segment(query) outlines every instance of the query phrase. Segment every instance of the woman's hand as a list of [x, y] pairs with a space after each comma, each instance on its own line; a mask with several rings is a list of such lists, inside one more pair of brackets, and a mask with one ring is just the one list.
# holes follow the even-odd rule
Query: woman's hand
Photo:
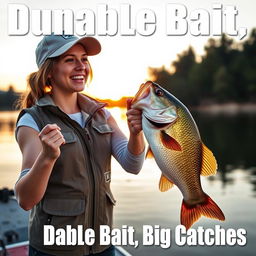
[[132, 99], [128, 99], [127, 102], [127, 113], [126, 113], [128, 124], [129, 129], [131, 134], [136, 135], [140, 134], [140, 133], [142, 130], [142, 111], [137, 109], [133, 109], [131, 105], [131, 103]]
[[18, 180], [15, 186], [16, 196], [21, 207], [26, 210], [29, 210], [40, 201], [43, 197], [45, 193], [52, 170], [55, 163], [60, 154], [60, 147], [65, 141], [59, 127], [55, 124], [47, 124], [42, 130], [39, 134], [34, 129], [29, 127], [23, 126], [18, 129], [17, 138], [23, 157], [22, 166], [22, 170], [29, 168], [30, 170], [25, 176]]
[[132, 108], [131, 103], [132, 99], [128, 99], [127, 102], [127, 114], [126, 112], [128, 122], [128, 126], [130, 131], [130, 135], [128, 143], [128, 148], [131, 154], [138, 155], [140, 154], [144, 151], [145, 147], [143, 135], [142, 130], [142, 111], [135, 109]]
[[65, 140], [60, 130], [62, 129], [55, 124], [47, 124], [38, 135], [42, 144], [42, 153], [46, 158], [51, 159], [57, 159], [60, 155], [60, 146], [65, 143]]

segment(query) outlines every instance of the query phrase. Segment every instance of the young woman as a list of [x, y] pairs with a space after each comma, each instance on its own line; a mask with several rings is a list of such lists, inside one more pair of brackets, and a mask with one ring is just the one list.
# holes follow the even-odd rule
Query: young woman
[[[22, 171], [15, 187], [16, 196], [21, 207], [26, 210], [31, 210], [29, 225], [30, 255], [67, 255], [72, 256], [95, 255], [114, 255], [114, 247], [110, 245], [100, 245], [99, 237], [100, 225], [112, 225], [112, 212], [115, 201], [110, 190], [111, 172], [111, 154], [115, 157], [126, 171], [136, 174], [140, 171], [144, 157], [144, 144], [141, 123], [141, 111], [128, 107], [127, 116], [130, 136], [128, 141], [117, 125], [114, 119], [106, 109], [104, 104], [80, 93], [84, 90], [85, 84], [92, 74], [92, 70], [88, 60], [88, 56], [98, 54], [101, 49], [100, 43], [93, 37], [84, 37], [80, 39], [74, 36], [49, 35], [44, 37], [38, 45], [36, 51], [36, 59], [39, 70], [31, 74], [28, 80], [29, 92], [23, 101], [23, 109], [18, 117], [16, 133], [16, 137], [23, 156]], [[61, 228], [66, 232], [72, 228], [77, 230], [82, 227], [84, 233], [89, 228], [95, 231], [95, 242], [91, 245], [84, 244], [78, 241], [71, 245], [55, 239], [58, 233], [54, 233], [54, 242], [51, 244], [45, 241], [45, 225], [52, 225], [55, 231]]]

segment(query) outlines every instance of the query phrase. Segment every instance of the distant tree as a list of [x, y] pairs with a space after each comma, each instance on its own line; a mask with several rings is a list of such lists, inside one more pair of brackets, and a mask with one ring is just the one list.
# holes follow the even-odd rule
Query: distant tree
[[175, 69], [175, 74], [184, 78], [188, 78], [189, 74], [189, 73], [191, 69], [195, 63], [195, 54], [193, 49], [190, 45], [188, 49], [188, 50], [183, 52], [180, 54], [178, 54], [178, 59], [172, 63], [172, 65]]
[[15, 108], [15, 104], [19, 97], [19, 93], [15, 92], [14, 87], [13, 85], [10, 85], [7, 91], [2, 91], [2, 93], [0, 95], [0, 109], [3, 110], [14, 110]]
[[256, 29], [253, 29], [248, 39], [241, 43], [237, 43], [232, 39], [223, 34], [219, 39], [210, 38], [205, 47], [205, 53], [201, 58], [200, 62], [196, 62], [195, 53], [192, 47], [178, 55], [177, 59], [170, 64], [174, 72], [167, 71], [164, 67], [158, 68], [150, 68], [149, 71], [155, 81], [171, 92], [186, 104], [191, 105], [197, 105], [204, 101], [237, 101], [244, 102], [249, 100], [256, 101]]
[[148, 68], [148, 70], [150, 77], [151, 80], [155, 81], [163, 86], [163, 87], [167, 85], [168, 84], [170, 84], [171, 76], [170, 72], [166, 70], [164, 66], [163, 66], [159, 68]]
[[248, 40], [244, 42], [243, 49], [243, 53], [244, 59], [243, 64], [243, 80], [244, 84], [247, 88], [247, 98], [255, 101], [256, 99], [256, 28], [252, 30]]
[[193, 102], [193, 97], [192, 97], [193, 90], [189, 81], [189, 77], [193, 66], [196, 64], [194, 51], [192, 47], [189, 47], [187, 50], [178, 55], [177, 60], [171, 64], [174, 69], [174, 73], [172, 74], [163, 67], [155, 69], [153, 68], [149, 68], [149, 72], [154, 81], [158, 83], [162, 86], [168, 90], [186, 104], [189, 104]]
[[218, 72], [215, 72], [213, 84], [213, 92], [216, 96], [216, 99], [219, 101], [223, 101], [227, 100], [227, 96], [228, 94], [231, 99], [233, 93], [232, 82], [231, 84], [232, 79], [230, 75], [227, 70], [226, 66], [222, 66], [216, 71]]

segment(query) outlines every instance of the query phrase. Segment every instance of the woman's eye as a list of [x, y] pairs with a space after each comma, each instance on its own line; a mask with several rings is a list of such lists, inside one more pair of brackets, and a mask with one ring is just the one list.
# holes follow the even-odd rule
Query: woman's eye
[[64, 61], [67, 62], [73, 62], [75, 60], [72, 58], [68, 58]]
[[[64, 60], [66, 61], [64, 62], [72, 63], [77, 61], [79, 61], [74, 58], [68, 58]], [[84, 63], [88, 62], [88, 59], [87, 58], [83, 58], [82, 57], [81, 62]]]
[[160, 97], [164, 95], [163, 91], [158, 88], [155, 89], [155, 93], [157, 96], [161, 96]]

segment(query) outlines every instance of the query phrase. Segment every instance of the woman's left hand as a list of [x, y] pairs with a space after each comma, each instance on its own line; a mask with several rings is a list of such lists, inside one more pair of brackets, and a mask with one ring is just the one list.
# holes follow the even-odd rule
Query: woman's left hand
[[132, 99], [128, 99], [127, 102], [127, 113], [126, 113], [128, 124], [129, 129], [131, 134], [136, 135], [140, 134], [140, 133], [142, 130], [142, 111], [137, 109], [133, 109], [131, 105], [131, 103]]

